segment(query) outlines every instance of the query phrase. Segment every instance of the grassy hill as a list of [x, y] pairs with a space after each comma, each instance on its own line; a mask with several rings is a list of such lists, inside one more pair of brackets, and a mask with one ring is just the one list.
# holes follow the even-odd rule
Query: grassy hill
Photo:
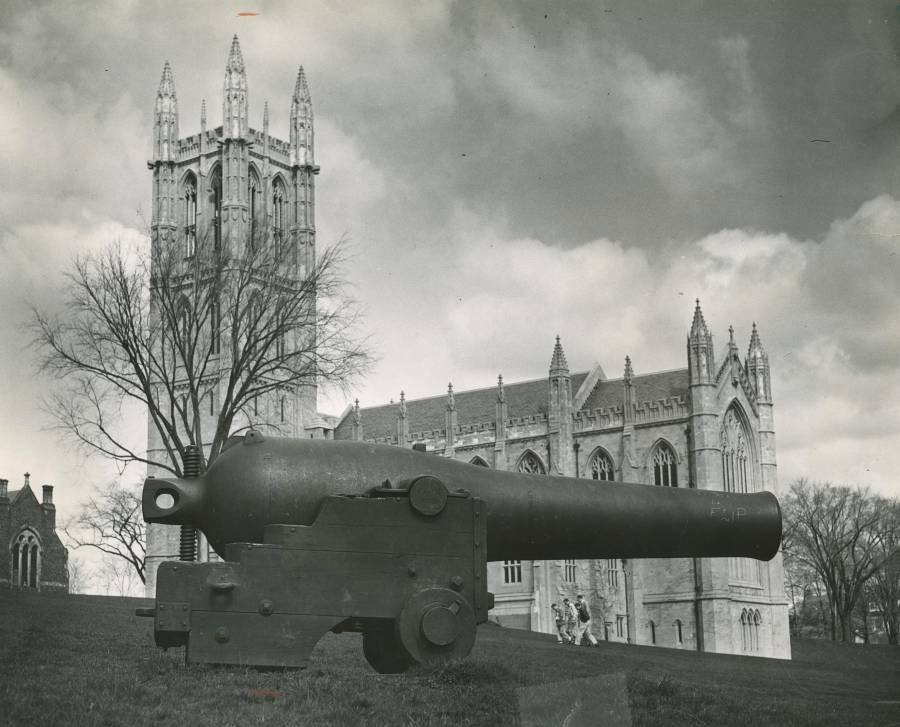
[[317, 646], [310, 669], [299, 672], [272, 672], [184, 665], [182, 648], [161, 652], [153, 642], [151, 620], [134, 618], [134, 607], [152, 603], [144, 600], [10, 592], [0, 590], [0, 724], [9, 725], [230, 725], [500, 725], [561, 723], [568, 714], [570, 724], [597, 724], [601, 712], [615, 725], [900, 725], [900, 648], [881, 646], [852, 646], [821, 642], [796, 642], [791, 662], [606, 643], [595, 649], [558, 646], [553, 637], [486, 625], [480, 627], [477, 644], [469, 659], [437, 671], [415, 670], [399, 676], [377, 675], [365, 663], [358, 634], [328, 635]]

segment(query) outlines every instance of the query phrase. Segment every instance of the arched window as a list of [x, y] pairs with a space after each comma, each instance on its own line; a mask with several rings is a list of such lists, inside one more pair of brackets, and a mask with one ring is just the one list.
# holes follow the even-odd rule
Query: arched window
[[503, 563], [503, 568], [504, 584], [522, 583], [522, 560], [505, 560]]
[[176, 315], [177, 334], [180, 338], [180, 345], [186, 352], [190, 345], [192, 328], [191, 323], [191, 306], [186, 296], [182, 296], [178, 301]]
[[521, 473], [534, 474], [545, 474], [546, 472], [544, 465], [538, 456], [529, 450], [520, 459], [516, 470]]
[[614, 468], [611, 458], [605, 451], [598, 449], [593, 455], [589, 462], [589, 469], [592, 479], [604, 481], [613, 481], [615, 477]]
[[675, 629], [676, 645], [683, 645], [683, 628], [681, 619], [675, 619]]
[[758, 610], [753, 610], [752, 629], [752, 649], [758, 652], [760, 648], [759, 643], [759, 628], [761, 624], [761, 616]]
[[197, 209], [197, 189], [196, 178], [192, 173], [188, 173], [185, 177], [183, 182], [181, 199], [182, 205], [182, 221], [185, 246], [185, 256], [189, 258], [194, 256], [196, 252], [196, 231]]
[[260, 180], [255, 168], [251, 165], [249, 173], [248, 204], [249, 209], [250, 231], [250, 244], [254, 249], [259, 243], [258, 238], [262, 229], [261, 220], [261, 202], [262, 196]]
[[751, 638], [750, 633], [750, 620], [748, 614], [747, 609], [742, 609], [740, 620], [742, 643], [742, 651], [749, 651]]
[[40, 574], [42, 566], [42, 550], [40, 540], [36, 533], [28, 528], [24, 528], [14, 540], [11, 550], [11, 567], [12, 583], [14, 587], [40, 589]]
[[210, 352], [213, 354], [219, 354], [221, 350], [221, 310], [219, 300], [213, 300], [210, 304], [209, 320], [210, 324]]
[[749, 437], [743, 424], [742, 418], [733, 404], [727, 411], [723, 419], [720, 435], [722, 457], [724, 488], [726, 492], [733, 492], [746, 493], [754, 490], [750, 452]]
[[574, 583], [576, 579], [576, 561], [568, 559], [564, 561], [564, 580], [570, 583]]
[[469, 464], [470, 464], [482, 467], [490, 467], [485, 460], [479, 456], [475, 456], [470, 460]]
[[287, 219], [287, 196], [284, 184], [280, 177], [275, 179], [272, 189], [272, 233], [275, 258], [279, 258], [283, 252], [283, 246], [286, 241]]
[[213, 170], [210, 176], [209, 184], [208, 207], [208, 214], [207, 219], [212, 226], [212, 232], [214, 243], [214, 248], [217, 253], [221, 250], [222, 236], [222, 176], [221, 167], [217, 165]]
[[653, 453], [652, 460], [654, 475], [654, 484], [660, 486], [669, 486], [678, 487], [677, 470], [677, 459], [673, 450], [668, 444], [662, 442], [657, 445]]
[[656, 644], [656, 625], [654, 621], [650, 619], [649, 623], [651, 640], [651, 644]]

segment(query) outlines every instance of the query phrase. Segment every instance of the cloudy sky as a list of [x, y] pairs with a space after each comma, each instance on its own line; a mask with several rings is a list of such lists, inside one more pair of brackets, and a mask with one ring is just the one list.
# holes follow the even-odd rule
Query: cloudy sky
[[[83, 460], [52, 433], [37, 404], [47, 382], [36, 381], [22, 329], [29, 301], [53, 304], [71, 255], [119, 240], [145, 245], [151, 181], [147, 167], [154, 100], [164, 60], [174, 67], [182, 136], [198, 132], [201, 100], [207, 99], [211, 127], [220, 123], [224, 66], [232, 34], [239, 33], [249, 78], [251, 126], [261, 127], [263, 101], [270, 102], [272, 133], [286, 139], [290, 98], [299, 63], [307, 70], [316, 116], [319, 244], [349, 235], [355, 256], [349, 270], [381, 361], [357, 392], [363, 406], [440, 393], [451, 379], [458, 390], [546, 375], [555, 334], [560, 334], [573, 371], [600, 362], [610, 376], [619, 376], [628, 353], [638, 373], [685, 366], [685, 339], [697, 297], [722, 353], [731, 324], [743, 353], [755, 320], [772, 363], [780, 475], [869, 485], [900, 496], [900, 153], [900, 13], [895, 2], [546, 2], [351, 2], [245, 3], [66, 2], [10, 4], [3, 9], [0, 50], [0, 472], [15, 488], [29, 469], [38, 484], [54, 483], [60, 509], [71, 509], [92, 483], [110, 476], [100, 461]], [[339, 414], [348, 401], [334, 395], [321, 408]]]

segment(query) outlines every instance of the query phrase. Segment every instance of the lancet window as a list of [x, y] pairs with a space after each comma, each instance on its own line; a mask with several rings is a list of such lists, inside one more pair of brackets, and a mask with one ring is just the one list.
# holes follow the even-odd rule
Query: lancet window
[[196, 252], [196, 232], [197, 210], [197, 190], [196, 179], [193, 174], [188, 174], [184, 180], [182, 196], [182, 209], [183, 231], [185, 246], [185, 256], [189, 258], [194, 256]]
[[212, 232], [214, 244], [214, 248], [216, 252], [221, 251], [222, 237], [222, 178], [221, 167], [216, 166], [210, 176], [210, 186], [208, 203], [209, 205], [209, 214], [207, 218], [212, 224]]
[[732, 406], [727, 411], [724, 417], [720, 434], [721, 443], [724, 486], [725, 491], [744, 493], [753, 491], [752, 462], [750, 455], [749, 437], [739, 415]]
[[42, 551], [40, 541], [35, 532], [29, 529], [25, 529], [16, 537], [11, 550], [11, 565], [12, 585], [16, 587], [39, 589], [40, 579], [40, 572], [42, 565]]
[[522, 457], [519, 461], [517, 468], [518, 472], [530, 474], [545, 474], [546, 472], [543, 464], [538, 456], [529, 450]]
[[283, 251], [283, 246], [286, 241], [287, 211], [287, 194], [283, 183], [280, 178], [275, 180], [273, 185], [272, 202], [272, 233], [274, 250], [276, 257], [280, 256]]
[[681, 619], [675, 619], [675, 636], [677, 645], [683, 645], [683, 625]]
[[574, 583], [576, 579], [576, 560], [564, 560], [564, 580], [570, 583]]
[[596, 480], [607, 481], [613, 481], [615, 477], [614, 468], [612, 461], [608, 454], [602, 450], [597, 450], [591, 458], [589, 465], [589, 470], [592, 478]]
[[250, 232], [250, 244], [255, 248], [258, 243], [258, 237], [262, 228], [261, 223], [261, 186], [260, 181], [255, 169], [251, 168], [249, 175], [248, 204], [249, 210]]
[[678, 487], [677, 468], [677, 460], [674, 452], [668, 444], [664, 443], [658, 444], [653, 453], [652, 460], [654, 475], [654, 484], [661, 486], [669, 486]]

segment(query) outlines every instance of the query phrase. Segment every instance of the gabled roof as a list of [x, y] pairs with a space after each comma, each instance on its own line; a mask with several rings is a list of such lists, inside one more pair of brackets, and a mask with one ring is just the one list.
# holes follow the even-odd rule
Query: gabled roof
[[[508, 418], [516, 418], [546, 414], [549, 398], [549, 378], [544, 378], [504, 385]], [[465, 391], [453, 391], [458, 425], [462, 426], [494, 421], [496, 412], [497, 386]], [[447, 398], [445, 394], [438, 396], [419, 399], [406, 400], [409, 433], [444, 429]], [[360, 419], [364, 439], [395, 438], [397, 434], [397, 420], [399, 412], [399, 402], [375, 407], [360, 408]], [[335, 439], [346, 439], [350, 437], [351, 417], [352, 410], [349, 410], [335, 430]], [[583, 372], [570, 375], [573, 392], [577, 390], [588, 374]]]
[[[632, 380], [634, 386], [635, 402], [639, 403], [680, 396], [686, 398], [688, 393], [688, 369], [685, 368], [634, 376]], [[599, 381], [582, 406], [582, 410], [592, 410], [600, 408], [608, 408], [622, 405], [624, 383], [623, 378]]]

